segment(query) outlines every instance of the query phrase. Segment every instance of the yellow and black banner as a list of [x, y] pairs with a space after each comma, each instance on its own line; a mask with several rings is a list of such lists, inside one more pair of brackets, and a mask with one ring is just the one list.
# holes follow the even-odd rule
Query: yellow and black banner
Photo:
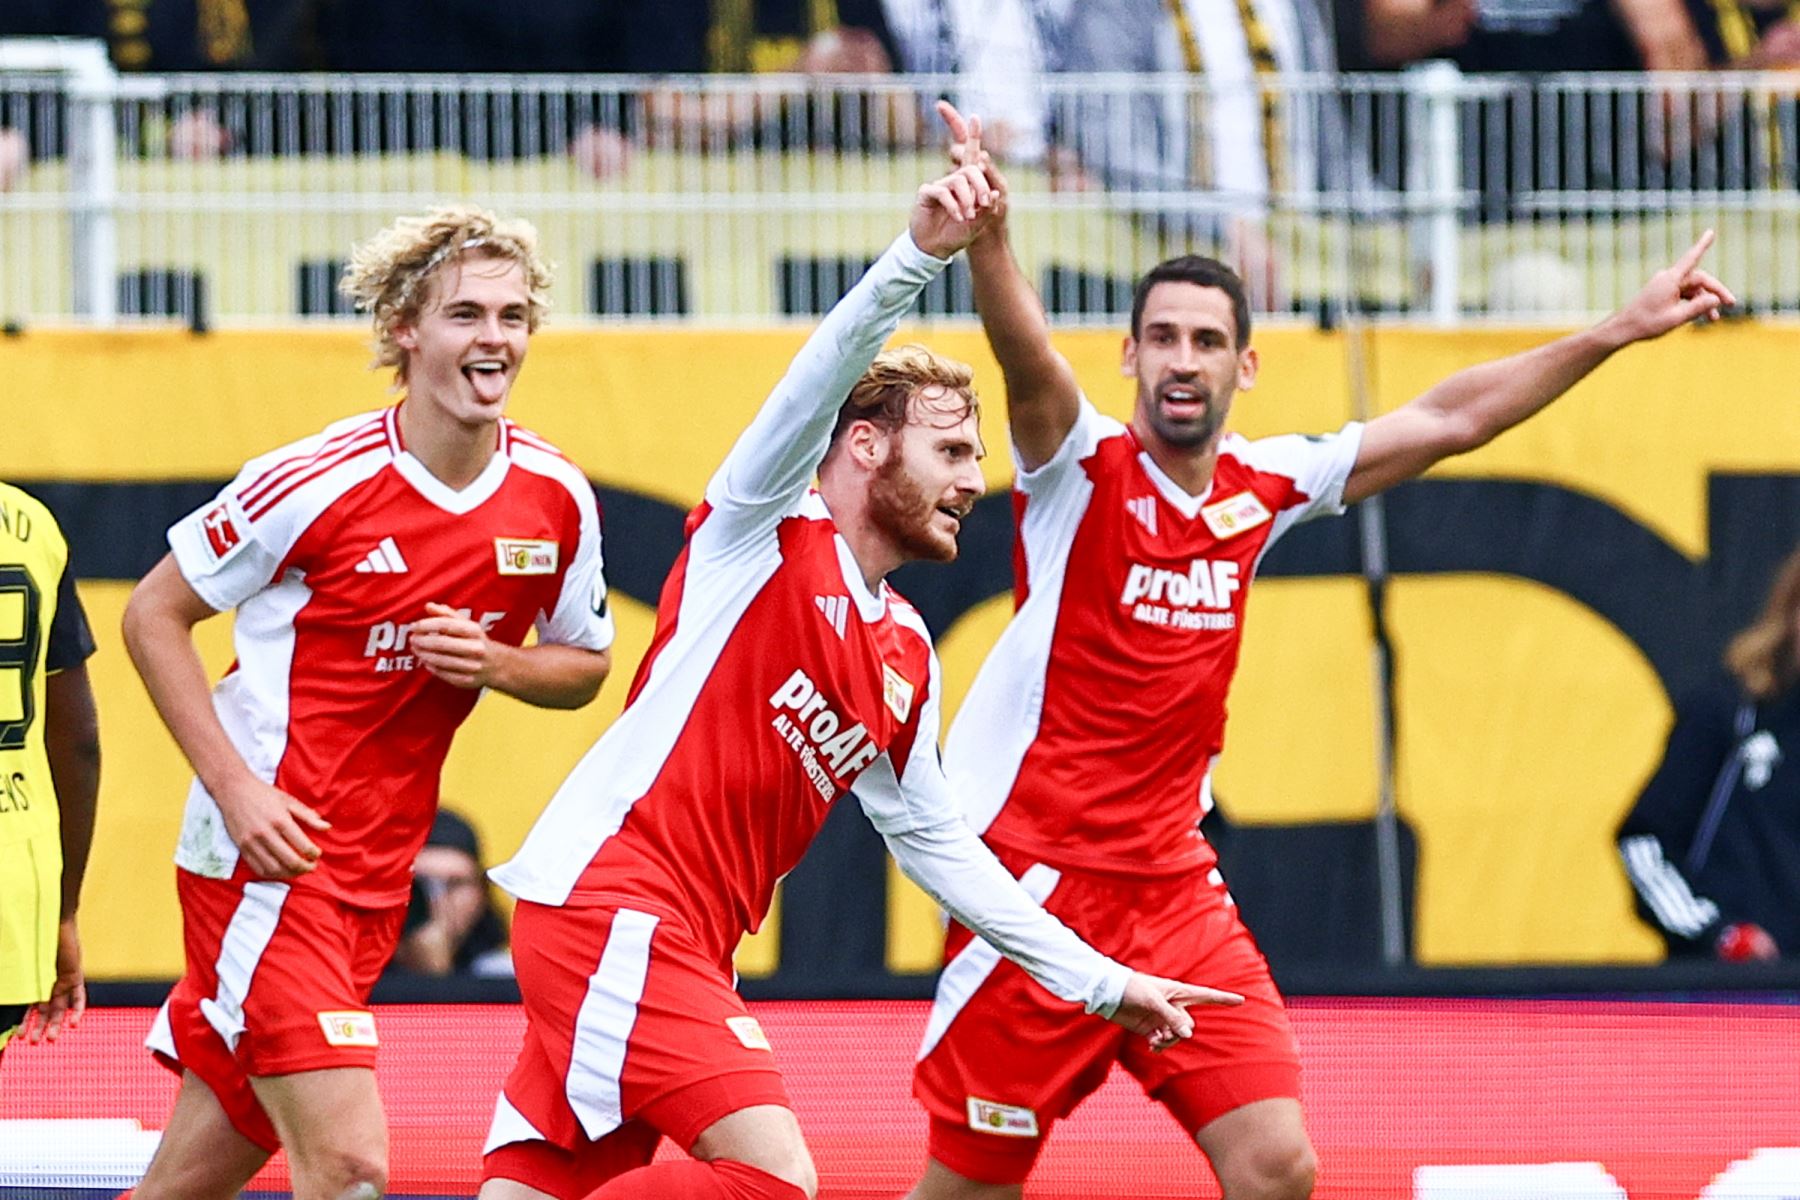
[[[1490, 446], [1391, 493], [1386, 506], [1399, 810], [1416, 841], [1412, 946], [1422, 964], [1644, 962], [1657, 957], [1660, 942], [1637, 922], [1611, 835], [1661, 753], [1671, 696], [1707, 677], [1725, 637], [1756, 608], [1774, 563], [1800, 540], [1800, 406], [1794, 402], [1795, 331], [1782, 325], [1742, 325], [1681, 332], [1621, 355], [1543, 415]], [[93, 661], [106, 758], [100, 823], [82, 911], [90, 974], [103, 978], [171, 976], [182, 964], [171, 855], [189, 773], [126, 661], [116, 629], [131, 583], [160, 556], [165, 526], [208, 498], [249, 457], [391, 400], [354, 331], [213, 333], [34, 333], [0, 340], [0, 476], [38, 493], [63, 521], [101, 650]], [[620, 633], [614, 679], [590, 709], [556, 714], [489, 697], [460, 735], [444, 775], [444, 801], [472, 818], [493, 857], [508, 854], [571, 765], [615, 715], [651, 630], [654, 599], [679, 547], [681, 518], [805, 332], [591, 331], [540, 334], [515, 397], [513, 415], [566, 451], [594, 480], [605, 512], [606, 556]], [[1254, 595], [1217, 793], [1234, 829], [1268, 834], [1368, 821], [1377, 802], [1377, 687], [1371, 671], [1371, 612], [1354, 517], [1301, 526], [1268, 556]], [[740, 954], [742, 970], [810, 991], [848, 989], [934, 968], [940, 935], [936, 910], [893, 872], [859, 813], [835, 814], [805, 865], [785, 882], [776, 917]], [[937, 632], [951, 713], [1011, 610], [1004, 390], [978, 330], [960, 327], [906, 333], [977, 366], [993, 491], [968, 526], [957, 564], [906, 567], [894, 580]], [[1277, 327], [1257, 334], [1264, 365], [1258, 388], [1238, 398], [1231, 422], [1248, 436], [1336, 428], [1351, 416], [1344, 335]], [[1367, 335], [1377, 409], [1391, 409], [1455, 369], [1539, 344], [1546, 331], [1390, 331]], [[1124, 417], [1133, 393], [1118, 371], [1119, 336], [1085, 331], [1058, 339], [1097, 405]], [[1270, 925], [1312, 914], [1373, 932], [1377, 921], [1312, 868], [1293, 873]], [[202, 650], [215, 673], [230, 662], [229, 617], [201, 626]]]

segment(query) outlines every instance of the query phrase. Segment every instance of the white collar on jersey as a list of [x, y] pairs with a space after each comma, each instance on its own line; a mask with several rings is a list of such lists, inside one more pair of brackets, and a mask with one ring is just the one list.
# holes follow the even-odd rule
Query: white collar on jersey
[[504, 480], [510, 465], [509, 455], [497, 451], [477, 478], [461, 490], [453, 489], [435, 476], [410, 451], [400, 450], [395, 453], [394, 467], [407, 482], [429, 502], [452, 515], [463, 515], [474, 510], [496, 493]]
[[1198, 496], [1190, 494], [1164, 473], [1147, 451], [1141, 449], [1138, 458], [1150, 479], [1165, 499], [1188, 519], [1193, 519], [1210, 496], [1213, 482], [1209, 480], [1207, 488]]
[[875, 622], [886, 612], [885, 583], [880, 586], [879, 594], [869, 589], [859, 565], [841, 533], [834, 533], [833, 538], [841, 573], [849, 593], [853, 597], [860, 617], [867, 623]]

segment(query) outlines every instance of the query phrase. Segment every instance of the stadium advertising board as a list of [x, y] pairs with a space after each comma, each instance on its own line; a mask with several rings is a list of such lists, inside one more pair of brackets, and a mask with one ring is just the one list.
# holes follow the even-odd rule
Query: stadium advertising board
[[[1759, 1200], [1800, 1195], [1800, 1009], [1790, 1005], [1300, 999], [1293, 1003], [1308, 1117], [1321, 1160], [1317, 1200], [1603, 1200]], [[820, 1170], [822, 1200], [890, 1200], [908, 1189], [924, 1157], [925, 1116], [908, 1093], [911, 1062], [928, 1011], [922, 1003], [780, 1002], [752, 1006], [774, 1047]], [[392, 1006], [378, 1009], [381, 1087], [393, 1132], [392, 1196], [471, 1196], [494, 1097], [522, 1034], [522, 1016], [511, 1006]], [[1201, 1162], [1171, 1119], [1143, 1101], [1130, 1078], [1117, 1074], [1055, 1134], [1030, 1193], [1046, 1200], [1217, 1197]], [[140, 1049], [150, 1010], [92, 1011], [85, 1027], [56, 1047], [10, 1049], [0, 1080], [0, 1118], [161, 1122], [175, 1081]], [[53, 1165], [83, 1198], [126, 1183], [131, 1153], [145, 1156], [155, 1136], [132, 1138], [119, 1125], [37, 1126], [30, 1139], [0, 1135], [0, 1200], [45, 1197]], [[278, 1190], [286, 1180], [277, 1166], [256, 1185]], [[38, 1175], [21, 1174], [27, 1151], [35, 1151]]]

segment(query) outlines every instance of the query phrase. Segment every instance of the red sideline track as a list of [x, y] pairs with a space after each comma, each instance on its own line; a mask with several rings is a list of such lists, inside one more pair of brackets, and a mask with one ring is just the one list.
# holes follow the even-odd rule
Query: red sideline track
[[[1415, 1167], [1431, 1164], [1599, 1161], [1635, 1200], [1695, 1200], [1712, 1177], [1758, 1148], [1800, 1147], [1800, 1008], [1763, 1005], [1554, 1001], [1301, 1000], [1291, 1005], [1305, 1064], [1306, 1108], [1321, 1163], [1317, 1200], [1407, 1200]], [[824, 1200], [871, 1200], [902, 1195], [922, 1165], [925, 1122], [909, 1091], [909, 1071], [927, 1008], [922, 1003], [799, 1002], [752, 1005], [774, 1044], [818, 1164]], [[393, 1130], [391, 1194], [474, 1194], [478, 1157], [497, 1089], [519, 1042], [523, 1017], [507, 1006], [396, 1006], [379, 1009], [382, 1090]], [[135, 1117], [153, 1129], [166, 1117], [174, 1082], [139, 1046], [153, 1014], [147, 1010], [93, 1010], [79, 1031], [55, 1047], [10, 1046], [0, 1076], [0, 1117]], [[1216, 1197], [1199, 1155], [1162, 1111], [1143, 1100], [1132, 1080], [1118, 1074], [1057, 1132], [1033, 1182], [1032, 1197]], [[280, 1190], [287, 1178], [278, 1160], [254, 1186]]]

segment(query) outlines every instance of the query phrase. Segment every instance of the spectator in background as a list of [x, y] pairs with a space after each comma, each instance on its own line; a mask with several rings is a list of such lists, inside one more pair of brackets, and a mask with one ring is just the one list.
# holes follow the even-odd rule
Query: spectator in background
[[1724, 658], [1728, 679], [1679, 703], [1662, 762], [1619, 831], [1619, 848], [1641, 912], [1664, 938], [1670, 957], [1768, 961], [1800, 950], [1800, 549], [1781, 565], [1761, 616], [1729, 642]]
[[1045, 73], [1057, 68], [1061, 24], [1070, 0], [883, 0], [882, 9], [898, 50], [897, 66], [911, 74], [957, 77], [953, 101], [962, 110], [982, 115], [985, 144], [996, 158], [1013, 163], [1047, 163], [1054, 184], [1060, 181], [1059, 162], [1048, 139], [1048, 114], [1043, 81]]
[[30, 156], [29, 145], [24, 134], [18, 129], [0, 124], [0, 192], [10, 191], [22, 179]]
[[1192, 82], [1180, 90], [1095, 95], [1058, 106], [1058, 140], [1073, 152], [1090, 184], [1120, 191], [1208, 193], [1210, 202], [1187, 211], [1160, 205], [1155, 218], [1179, 238], [1213, 241], [1246, 280], [1254, 307], [1264, 311], [1287, 306], [1264, 222], [1277, 198], [1347, 189], [1355, 155], [1338, 110], [1320, 94], [1292, 90], [1303, 76], [1337, 69], [1330, 16], [1319, 0], [1085, 0], [1071, 9], [1056, 59], [1059, 70], [1074, 72], [1186, 73]]
[[495, 906], [487, 884], [478, 834], [465, 819], [448, 809], [440, 808], [427, 839], [414, 863], [412, 895], [404, 930], [393, 961], [397, 969], [416, 975], [441, 976], [511, 977], [513, 973], [505, 925]]
[[[0, 94], [0, 194], [19, 186], [31, 161], [61, 157], [65, 151], [66, 126], [61, 97], [12, 91]], [[105, 31], [104, 13], [98, 0], [0, 0], [0, 38], [51, 37], [102, 37]]]
[[[507, 9], [471, 0], [445, 0], [433, 10], [434, 37], [418, 37], [415, 6], [395, 0], [322, 0], [321, 44], [332, 69], [344, 71], [541, 72], [650, 75], [765, 72], [887, 74], [894, 70], [896, 53], [878, 0], [818, 4], [799, 0], [619, 0], [534, 0], [529, 22]], [[566, 150], [586, 171], [603, 180], [624, 172], [645, 144], [683, 148], [723, 136], [738, 140], [753, 135], [762, 108], [723, 94], [701, 103], [663, 93], [622, 93], [602, 88], [590, 93], [525, 95], [472, 91], [461, 99], [461, 150], [475, 157], [500, 159]], [[370, 132], [385, 150], [431, 149], [442, 131], [415, 128], [418, 118], [403, 107]], [[904, 120], [909, 142], [917, 120]], [[785, 136], [783, 121], [768, 122]]]
[[1433, 58], [1446, 57], [1467, 41], [1479, 16], [1479, 0], [1353, 0], [1337, 4], [1337, 47], [1344, 69], [1396, 68]]
[[1714, 64], [1734, 68], [1765, 70], [1790, 69], [1800, 65], [1800, 21], [1788, 5], [1770, 0], [1720, 0], [1700, 6], [1700, 0], [1689, 0], [1690, 11], [1697, 13], [1698, 29]]
[[[321, 0], [79, 0], [84, 4], [100, 4], [104, 9], [110, 57], [119, 70], [168, 72], [261, 71], [295, 72], [321, 69], [324, 65], [318, 54], [317, 25]], [[165, 146], [170, 158], [205, 161], [244, 147], [245, 130], [211, 94], [186, 95], [176, 94], [149, 104], [126, 123], [126, 137], [148, 147]]]
[[79, 4], [103, 6], [110, 54], [115, 66], [124, 71], [197, 71], [220, 70], [296, 71], [320, 69], [316, 28], [321, 0], [79, 0]]
[[[59, 36], [104, 38], [113, 66], [123, 72], [302, 71], [322, 69], [317, 32], [320, 6], [332, 0], [7, 0], [0, 4], [0, 36]], [[120, 135], [141, 153], [184, 159], [211, 159], [243, 147], [244, 131], [209, 93], [179, 93], [129, 106], [124, 112]], [[1, 111], [0, 136], [0, 192], [15, 184], [27, 159], [62, 156], [66, 136], [60, 98], [54, 116], [31, 121], [29, 133]]]

